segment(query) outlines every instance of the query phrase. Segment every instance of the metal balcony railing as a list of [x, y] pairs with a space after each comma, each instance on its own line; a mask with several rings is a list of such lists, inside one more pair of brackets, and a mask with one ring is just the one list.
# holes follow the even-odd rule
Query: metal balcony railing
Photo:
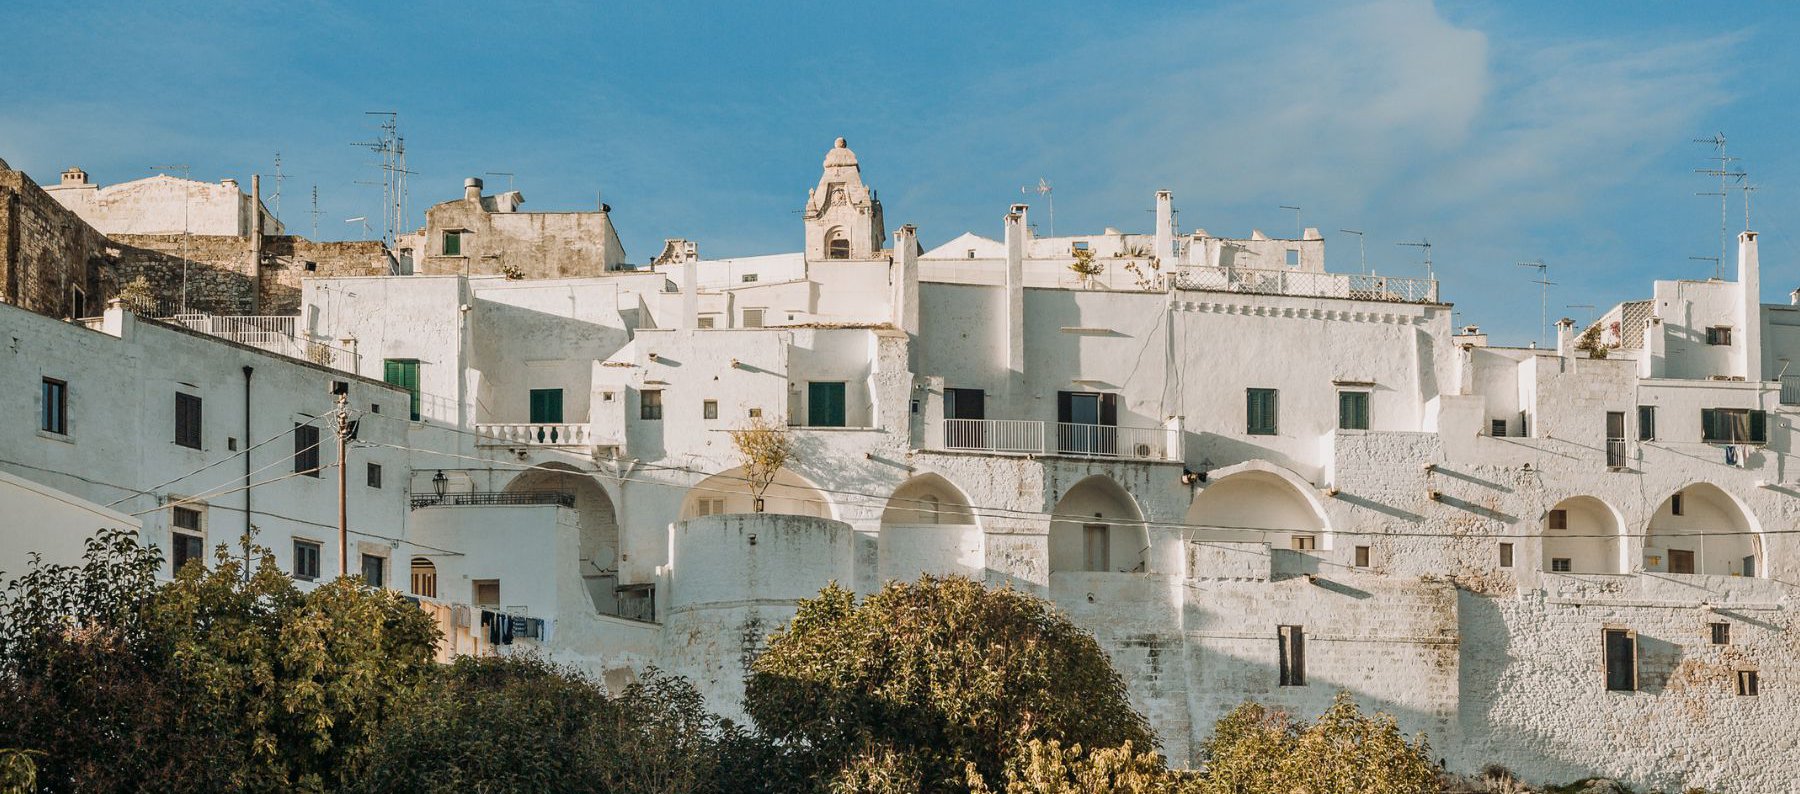
[[414, 494], [411, 498], [412, 509], [442, 506], [463, 506], [556, 505], [573, 508], [575, 504], [574, 493], [546, 491], [521, 491], [517, 492], [472, 492], [450, 493], [440, 496], [433, 494]]
[[1178, 289], [1308, 297], [1327, 297], [1388, 302], [1437, 303], [1438, 285], [1433, 279], [1283, 270], [1271, 270], [1235, 267], [1184, 267], [1171, 274], [1174, 286]]
[[1784, 405], [1800, 405], [1800, 376], [1782, 376], [1780, 380], [1781, 388], [1780, 403]]
[[1044, 440], [1044, 423], [1040, 421], [1020, 420], [944, 419], [944, 446], [949, 449], [986, 451], [1025, 454], [1041, 454], [1045, 451]]
[[524, 446], [569, 447], [594, 446], [596, 442], [591, 423], [478, 423], [475, 428], [478, 435], [478, 446]]
[[1152, 460], [1167, 460], [1169, 430], [1162, 428], [1125, 427], [1079, 423], [1054, 423], [1053, 445], [1046, 446], [1046, 422], [1031, 420], [945, 419], [943, 423], [943, 445], [944, 449], [1020, 454], [1043, 454], [1047, 452], [1073, 456]]

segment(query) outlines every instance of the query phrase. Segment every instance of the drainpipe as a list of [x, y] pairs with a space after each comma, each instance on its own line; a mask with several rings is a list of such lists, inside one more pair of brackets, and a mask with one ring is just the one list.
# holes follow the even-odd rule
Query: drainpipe
[[251, 493], [251, 482], [252, 474], [250, 448], [251, 444], [251, 383], [254, 367], [245, 364], [242, 368], [244, 376], [244, 419], [243, 436], [244, 480], [243, 484], [244, 494], [244, 568], [243, 572], [244, 580], [248, 582], [250, 571], [250, 552], [252, 532]]

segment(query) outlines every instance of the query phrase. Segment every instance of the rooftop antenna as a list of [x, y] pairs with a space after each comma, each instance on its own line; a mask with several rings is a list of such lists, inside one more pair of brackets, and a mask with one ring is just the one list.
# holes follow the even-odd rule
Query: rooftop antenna
[[378, 166], [382, 172], [383, 205], [382, 240], [391, 244], [405, 225], [407, 193], [406, 176], [411, 173], [406, 169], [404, 138], [398, 133], [397, 112], [387, 111], [367, 111], [365, 115], [386, 117], [379, 125], [380, 133], [374, 141], [352, 143], [352, 145], [368, 149], [380, 155], [381, 161]]
[[510, 192], [514, 190], [514, 180], [515, 174], [508, 172], [485, 172], [484, 175], [499, 176], [508, 176], [508, 191]]
[[1288, 205], [1279, 205], [1278, 209], [1290, 210], [1294, 213], [1297, 232], [1297, 239], [1304, 237], [1304, 228], [1301, 224], [1301, 207]]
[[1731, 169], [1731, 163], [1739, 159], [1727, 155], [1726, 149], [1727, 139], [1721, 131], [1710, 138], [1692, 139], [1694, 143], [1711, 144], [1717, 153], [1708, 159], [1716, 163], [1713, 168], [1695, 169], [1696, 174], [1719, 177], [1719, 186], [1717, 191], [1697, 192], [1696, 195], [1707, 196], [1716, 196], [1720, 198], [1721, 216], [1719, 235], [1720, 255], [1716, 262], [1714, 279], [1722, 279], [1722, 269], [1727, 251], [1728, 222], [1727, 217], [1728, 179], [1734, 178], [1741, 181], [1746, 175], [1743, 171]]
[[1538, 345], [1542, 348], [1546, 343], [1545, 334], [1549, 326], [1547, 319], [1547, 291], [1548, 287], [1556, 284], [1548, 280], [1548, 272], [1549, 266], [1541, 257], [1533, 261], [1518, 263], [1518, 266], [1532, 268], [1538, 270], [1538, 278], [1532, 282], [1540, 285], [1540, 321]]
[[1050, 236], [1055, 237], [1055, 221], [1053, 189], [1046, 179], [1041, 178], [1036, 186], [1025, 186], [1020, 188], [1022, 194], [1028, 195], [1033, 191], [1045, 199], [1048, 205], [1050, 221]]
[[1361, 268], [1360, 271], [1363, 275], [1367, 275], [1366, 250], [1364, 236], [1364, 232], [1359, 230], [1343, 229], [1339, 229], [1339, 232], [1357, 235], [1359, 242], [1359, 256]]
[[1420, 242], [1406, 242], [1408, 241], [1397, 242], [1396, 245], [1411, 247], [1423, 248], [1424, 262], [1429, 280], [1435, 281], [1435, 276], [1433, 268], [1432, 251], [1432, 244], [1428, 238], [1422, 237]]
[[282, 189], [282, 184], [286, 177], [282, 171], [281, 152], [276, 152], [274, 158], [274, 177], [275, 189], [272, 197], [273, 207], [272, 213], [276, 221], [280, 223], [280, 201]]
[[1737, 189], [1743, 192], [1743, 201], [1745, 218], [1744, 227], [1744, 231], [1749, 231], [1751, 227], [1751, 193], [1755, 192], [1758, 188], [1745, 180]]
[[318, 218], [321, 213], [318, 207], [318, 194], [316, 182], [312, 187], [311, 194], [312, 204], [312, 208], [310, 212], [312, 219], [312, 240], [318, 241]]
[[[183, 227], [181, 253], [182, 265], [182, 279], [180, 295], [180, 313], [188, 314], [188, 269], [189, 213], [188, 192], [185, 188], [182, 192], [183, 200]], [[190, 180], [190, 166], [186, 163], [152, 166], [148, 170], [161, 171], [180, 170], [184, 180]]]
[[[1564, 308], [1575, 309], [1588, 309], [1588, 314], [1592, 314], [1597, 307], [1591, 304], [1567, 304]], [[1585, 329], [1589, 322], [1583, 321], [1578, 324]]]
[[344, 220], [347, 223], [361, 223], [363, 232], [362, 239], [366, 241], [371, 228], [366, 216], [360, 216]]

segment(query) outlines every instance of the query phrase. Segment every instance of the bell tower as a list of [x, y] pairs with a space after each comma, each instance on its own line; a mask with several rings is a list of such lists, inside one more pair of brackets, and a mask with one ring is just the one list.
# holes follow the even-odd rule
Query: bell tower
[[811, 191], [803, 213], [805, 224], [805, 257], [808, 261], [829, 260], [870, 259], [880, 254], [886, 239], [881, 205], [873, 190], [863, 183], [857, 157], [847, 146], [846, 139], [839, 137], [825, 156], [820, 184]]

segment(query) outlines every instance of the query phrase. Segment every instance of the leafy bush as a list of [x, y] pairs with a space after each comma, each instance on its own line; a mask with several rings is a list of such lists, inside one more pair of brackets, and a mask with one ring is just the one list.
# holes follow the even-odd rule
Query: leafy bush
[[901, 780], [921, 791], [963, 789], [969, 765], [984, 778], [1002, 780], [1006, 763], [1037, 738], [1095, 748], [1155, 745], [1148, 723], [1130, 705], [1124, 684], [1095, 640], [1042, 599], [1010, 589], [991, 589], [963, 577], [927, 577], [915, 584], [891, 583], [859, 604], [851, 592], [833, 584], [802, 604], [791, 622], [771, 637], [767, 651], [753, 663], [744, 706], [765, 738], [796, 767], [795, 777], [826, 788], [841, 769], [863, 781]]
[[1288, 715], [1251, 702], [1241, 706], [1219, 721], [1204, 750], [1207, 761], [1204, 782], [1196, 791], [1208, 794], [1287, 794], [1296, 790], [1312, 794], [1357, 794], [1380, 791], [1389, 794], [1437, 794], [1441, 789], [1437, 770], [1430, 761], [1429, 747], [1423, 736], [1409, 743], [1390, 715], [1363, 716], [1348, 693], [1340, 692], [1330, 707], [1311, 726], [1295, 722]]

